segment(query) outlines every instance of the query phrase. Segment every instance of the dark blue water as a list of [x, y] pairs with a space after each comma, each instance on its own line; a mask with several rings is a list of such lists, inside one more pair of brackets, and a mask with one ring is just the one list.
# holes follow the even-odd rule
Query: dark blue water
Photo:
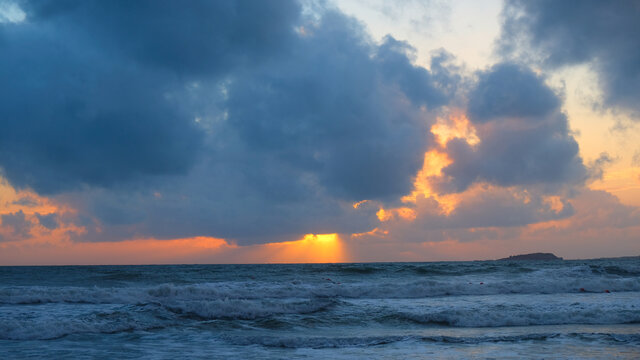
[[382, 358], [395, 359], [418, 358], [612, 358], [635, 359], [640, 357], [640, 259], [608, 259], [582, 261], [472, 262], [274, 265], [84, 266], [54, 267], [0, 267], [0, 358], [177, 358]]

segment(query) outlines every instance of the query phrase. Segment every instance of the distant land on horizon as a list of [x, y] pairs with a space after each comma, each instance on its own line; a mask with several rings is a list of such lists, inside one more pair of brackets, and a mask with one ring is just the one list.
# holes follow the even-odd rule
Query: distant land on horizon
[[514, 255], [504, 258], [498, 259], [498, 261], [514, 260], [518, 261], [523, 260], [563, 260], [563, 257], [558, 257], [552, 253], [543, 253], [537, 252], [539, 253], [522, 254], [518, 255]]

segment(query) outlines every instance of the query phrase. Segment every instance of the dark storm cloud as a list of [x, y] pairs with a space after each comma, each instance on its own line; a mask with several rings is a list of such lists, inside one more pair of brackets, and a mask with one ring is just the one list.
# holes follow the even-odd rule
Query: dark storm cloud
[[431, 108], [432, 107], [442, 105], [450, 100], [443, 94], [443, 89], [434, 87], [434, 85], [439, 81], [448, 85], [451, 80], [451, 75], [445, 67], [444, 67], [448, 59], [446, 53], [440, 52], [432, 59], [432, 67], [436, 67], [435, 76], [424, 68], [415, 66], [411, 62], [415, 56], [413, 56], [415, 49], [405, 42], [399, 41], [388, 35], [387, 35], [380, 47], [376, 50], [375, 55], [381, 69], [381, 76], [401, 90], [415, 105], [424, 105]]
[[143, 175], [184, 173], [193, 162], [200, 141], [198, 132], [187, 112], [172, 104], [166, 95], [177, 84], [136, 66], [127, 60], [111, 56], [106, 50], [79, 42], [77, 38], [36, 23], [28, 22], [5, 26], [2, 30], [6, 40], [0, 43], [0, 76], [4, 80], [0, 85], [0, 117], [3, 127], [0, 137], [0, 163], [8, 180], [16, 187], [30, 187], [40, 193], [49, 194], [76, 188], [84, 184], [108, 186]]
[[[282, 165], [267, 162], [267, 164], [252, 163], [250, 170], [241, 164], [231, 167], [226, 164], [210, 164], [197, 166], [191, 175], [181, 182], [167, 181], [159, 184], [151, 190], [133, 194], [124, 191], [100, 190], [85, 191], [79, 196], [72, 194], [64, 196], [79, 213], [91, 214], [94, 218], [81, 224], [87, 227], [89, 234], [77, 237], [78, 240], [118, 240], [136, 235], [165, 239], [205, 235], [225, 238], [243, 244], [295, 240], [307, 233], [322, 233], [366, 231], [375, 225], [377, 209], [353, 209], [352, 204], [328, 195], [313, 181], [306, 183], [308, 175], [289, 169]], [[285, 174], [272, 175], [278, 171], [285, 171]], [[103, 229], [99, 234], [95, 232], [96, 228]], [[290, 194], [279, 197], [288, 190]], [[272, 189], [274, 194], [264, 193]]]
[[232, 68], [256, 62], [281, 49], [293, 36], [293, 26], [300, 14], [300, 6], [295, 1], [261, 1], [239, 0], [199, 1], [184, 2], [168, 0], [140, 0], [136, 1], [118, 0], [45, 0], [25, 3], [25, 9], [30, 20], [44, 23], [62, 31], [82, 30], [87, 40], [99, 42], [102, 48], [118, 52], [127, 57], [131, 57], [146, 65], [159, 66], [182, 74], [197, 75], [219, 74]]
[[51, 194], [78, 188], [83, 185], [110, 187], [151, 175], [185, 174], [195, 162], [201, 149], [202, 133], [193, 122], [197, 109], [184, 107], [179, 96], [189, 84], [183, 75], [208, 77], [217, 76], [233, 67], [255, 62], [275, 52], [293, 36], [292, 22], [297, 16], [300, 7], [292, 2], [205, 1], [191, 2], [189, 6], [173, 1], [26, 1], [21, 3], [28, 17], [25, 22], [2, 25], [0, 47], [0, 118], [3, 122], [3, 130], [0, 134], [0, 163], [8, 180], [16, 187], [30, 187], [42, 194]]
[[501, 186], [530, 185], [540, 185], [552, 190], [559, 187], [578, 184], [585, 180], [587, 172], [578, 153], [578, 145], [569, 130], [566, 116], [559, 109], [560, 100], [544, 83], [542, 78], [536, 76], [528, 69], [509, 64], [498, 64], [485, 72], [481, 72], [476, 86], [470, 92], [469, 98], [470, 116], [476, 123], [480, 143], [473, 146], [461, 139], [453, 139], [446, 146], [446, 152], [454, 162], [443, 169], [445, 177], [439, 180], [439, 190], [445, 192], [462, 192], [475, 182], [484, 182]]
[[433, 73], [412, 63], [414, 49], [388, 36], [381, 45], [371, 40], [360, 23], [336, 11], [323, 9], [309, 18], [304, 18], [297, 2], [175, 2], [47, 1], [19, 3], [28, 15], [25, 21], [1, 26], [0, 74], [5, 80], [0, 86], [0, 115], [5, 131], [0, 133], [0, 166], [13, 187], [30, 187], [40, 194], [55, 194], [56, 200], [70, 204], [82, 214], [80, 219], [58, 218], [59, 222], [88, 227], [81, 240], [116, 240], [134, 237], [172, 238], [202, 235], [221, 237], [245, 243], [295, 239], [306, 233], [357, 232], [369, 230], [375, 220], [375, 209], [353, 209], [351, 201], [369, 199], [392, 201], [409, 192], [431, 138], [428, 130], [438, 107], [447, 103], [459, 79], [450, 73], [449, 58], [443, 53], [433, 61]]
[[[217, 151], [178, 186], [170, 183], [158, 186], [161, 197], [133, 200], [125, 196], [109, 201], [97, 193], [95, 203], [100, 207], [110, 206], [106, 212], [112, 220], [114, 208], [124, 212], [123, 219], [145, 216], [135, 226], [122, 222], [119, 231], [151, 234], [156, 237], [169, 237], [206, 234], [237, 240], [241, 243], [292, 240], [304, 233], [359, 232], [375, 227], [375, 209], [353, 209], [351, 201], [366, 199], [392, 199], [409, 191], [429, 143], [428, 128], [433, 115], [423, 108], [432, 109], [444, 103], [446, 97], [428, 72], [412, 65], [409, 60], [411, 48], [389, 37], [381, 46], [374, 45], [358, 23], [335, 12], [324, 13], [320, 22], [306, 28], [307, 34], [300, 37], [293, 51], [262, 66], [232, 73], [224, 85], [218, 106], [225, 115], [212, 121], [212, 142]], [[412, 76], [427, 84], [407, 85]], [[447, 70], [443, 68], [438, 75], [445, 79]]]
[[603, 1], [597, 0], [563, 1], [545, 0], [539, 1], [507, 0], [503, 11], [504, 21], [499, 47], [502, 55], [511, 56], [520, 54], [522, 58], [533, 58], [537, 56], [544, 65], [551, 68], [584, 63], [590, 63], [598, 74], [606, 105], [624, 108], [640, 114], [640, 104], [637, 100], [640, 96], [640, 47], [637, 42], [640, 37], [640, 3], [635, 0]]
[[560, 100], [553, 91], [530, 70], [519, 65], [507, 63], [502, 63], [494, 66], [491, 70], [480, 74], [479, 81], [469, 96], [468, 115], [473, 122], [486, 122], [497, 118], [508, 117], [525, 117], [535, 119], [540, 119], [554, 111], [559, 110]]
[[420, 168], [427, 145], [427, 118], [423, 116], [419, 108], [424, 105], [430, 109], [445, 103], [446, 97], [436, 86], [428, 71], [411, 64], [406, 53], [411, 50], [406, 44], [389, 37], [378, 48], [365, 37], [359, 24], [337, 13], [330, 12], [324, 15], [320, 24], [309, 30], [312, 35], [301, 37], [294, 54], [273, 65], [234, 79], [228, 90], [227, 107], [230, 125], [251, 149], [271, 156], [290, 167], [303, 169], [316, 176], [329, 193], [349, 200], [380, 199], [400, 196], [410, 191], [413, 177]]

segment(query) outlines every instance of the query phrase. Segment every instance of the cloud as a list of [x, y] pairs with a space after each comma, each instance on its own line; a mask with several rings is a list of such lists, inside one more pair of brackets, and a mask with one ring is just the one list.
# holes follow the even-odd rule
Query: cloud
[[34, 207], [39, 205], [40, 204], [37, 198], [36, 198], [29, 196], [24, 196], [12, 202], [13, 205], [16, 205], [26, 207]]
[[[631, 206], [622, 204], [617, 197], [606, 191], [583, 189], [574, 201], [577, 209], [579, 209], [571, 224], [573, 230], [582, 230], [584, 231], [596, 229], [638, 227], [640, 224], [640, 207]], [[636, 239], [638, 238], [636, 233]]]
[[498, 228], [509, 228], [517, 232], [519, 228], [532, 224], [571, 217], [574, 213], [574, 207], [568, 199], [560, 197], [550, 197], [541, 192], [519, 187], [506, 188], [486, 185], [477, 185], [456, 197], [454, 206], [451, 211], [444, 211], [448, 200], [431, 197], [418, 196], [414, 205], [411, 210], [415, 217], [411, 218], [393, 217], [381, 224], [379, 229], [388, 232], [391, 238], [406, 241], [420, 242], [427, 241], [444, 241], [453, 237], [460, 241], [474, 241], [491, 235]]
[[137, 182], [144, 183], [150, 177], [166, 175], [185, 175], [198, 160], [203, 150], [203, 132], [194, 120], [201, 112], [189, 99], [187, 88], [196, 87], [203, 81], [213, 81], [228, 74], [231, 69], [250, 67], [290, 48], [295, 35], [294, 26], [300, 14], [300, 6], [294, 1], [256, 3], [251, 1], [196, 1], [187, 6], [171, 1], [138, 1], [133, 4], [121, 1], [22, 1], [18, 3], [26, 15], [26, 21], [4, 24], [0, 30], [0, 75], [4, 80], [0, 88], [0, 114], [5, 128], [0, 135], [0, 165], [6, 178], [17, 188], [32, 188], [42, 194], [55, 194], [87, 186], [114, 187]]
[[0, 216], [1, 222], [2, 227], [7, 227], [11, 228], [10, 235], [16, 238], [25, 238], [29, 237], [29, 233], [31, 228], [31, 223], [26, 219], [25, 215], [22, 210], [20, 210], [14, 213], [4, 214]]
[[555, 208], [553, 202], [547, 201], [543, 195], [520, 189], [507, 189], [486, 187], [478, 189], [467, 194], [450, 214], [445, 217], [427, 217], [424, 224], [426, 228], [438, 227], [445, 228], [476, 228], [499, 227], [517, 227], [540, 222], [565, 218], [574, 214], [570, 201], [558, 199]]
[[526, 68], [508, 63], [500, 63], [478, 74], [478, 81], [469, 93], [469, 115], [476, 128], [480, 142], [473, 146], [463, 139], [455, 138], [449, 141], [444, 149], [453, 163], [443, 168], [443, 177], [435, 179], [439, 192], [462, 192], [474, 183], [481, 182], [507, 187], [520, 185], [539, 186], [552, 193], [565, 186], [579, 185], [587, 178], [587, 171], [579, 155], [577, 143], [570, 132], [567, 117], [559, 109], [560, 100], [549, 87], [544, 84], [544, 80]]
[[42, 226], [49, 230], [54, 230], [58, 228], [59, 226], [57, 219], [58, 215], [54, 213], [43, 215], [39, 213], [35, 213], [35, 215]]
[[634, 154], [632, 158], [632, 165], [640, 167], [640, 150], [637, 150]]
[[607, 152], [602, 152], [599, 157], [592, 161], [589, 165], [588, 170], [590, 179], [602, 179], [604, 174], [605, 168], [613, 164], [618, 159], [611, 157]]
[[524, 60], [538, 62], [551, 69], [585, 63], [591, 65], [598, 75], [600, 86], [603, 92], [605, 105], [629, 110], [637, 116], [640, 112], [640, 107], [637, 100], [640, 96], [640, 49], [637, 45], [637, 40], [640, 36], [640, 7], [635, 0], [607, 1], [590, 0], [577, 2], [544, 0], [538, 1], [509, 0], [505, 4], [503, 11], [504, 20], [501, 38], [498, 43], [500, 54], [510, 57], [519, 57]]
[[195, 1], [188, 6], [171, 0], [144, 0], [133, 3], [123, 0], [105, 1], [93, 0], [87, 1], [79, 0], [63, 1], [25, 1], [25, 8], [30, 20], [51, 26], [58, 31], [64, 31], [66, 36], [70, 36], [69, 31], [83, 29], [82, 34], [75, 35], [82, 41], [97, 41], [101, 48], [138, 61], [143, 66], [155, 66], [184, 75], [215, 75], [224, 73], [230, 69], [258, 62], [282, 49], [294, 37], [293, 26], [300, 15], [300, 6], [296, 1], [258, 2], [248, 0], [228, 1]]
[[[138, 2], [124, 13], [119, 2], [67, 1], [19, 3], [26, 15], [25, 21], [6, 23], [0, 29], [0, 75], [9, 80], [0, 84], [0, 116], [6, 120], [6, 131], [0, 132], [0, 165], [3, 174], [16, 189], [29, 188], [75, 210], [62, 213], [40, 212], [25, 221], [39, 222], [38, 231], [76, 229], [67, 235], [77, 241], [112, 241], [143, 238], [174, 239], [207, 236], [242, 245], [300, 239], [303, 234], [362, 233], [380, 226], [376, 205], [393, 207], [411, 192], [428, 150], [444, 151], [452, 163], [442, 169], [442, 176], [431, 179], [440, 193], [465, 193], [451, 213], [443, 216], [433, 198], [417, 197], [415, 223], [405, 233], [419, 228], [437, 238], [471, 229], [512, 228], [569, 217], [573, 210], [567, 198], [570, 189], [581, 185], [588, 175], [561, 109], [562, 97], [544, 83], [545, 79], [522, 65], [499, 63], [470, 80], [443, 49], [434, 55], [429, 69], [415, 65], [415, 48], [390, 36], [375, 43], [360, 23], [334, 9], [315, 7], [310, 15], [295, 2], [195, 2], [187, 8], [170, 1]], [[448, 106], [465, 102], [480, 143], [472, 145], [457, 137], [440, 147], [429, 129]], [[370, 199], [367, 204], [354, 209], [353, 202]], [[553, 206], [548, 195], [561, 195]]]
[[588, 258], [637, 254], [640, 250], [638, 233], [640, 229], [640, 208], [621, 204], [618, 198], [604, 191], [596, 191], [585, 188], [577, 189], [571, 201], [550, 198], [516, 188], [504, 189], [494, 187], [476, 186], [462, 199], [463, 203], [448, 217], [440, 212], [436, 201], [432, 198], [423, 198], [415, 221], [409, 222], [398, 219], [385, 222], [376, 232], [350, 238], [346, 245], [349, 252], [358, 255], [358, 261], [388, 261], [392, 258], [405, 261], [494, 259], [523, 252], [546, 251], [573, 258]]
[[419, 168], [429, 140], [427, 127], [430, 115], [421, 110], [422, 105], [430, 109], [445, 103], [447, 97], [437, 88], [427, 69], [412, 65], [407, 55], [412, 49], [406, 44], [389, 37], [379, 46], [375, 46], [363, 32], [360, 24], [337, 13], [327, 12], [317, 26], [310, 29], [311, 35], [300, 39], [295, 55], [286, 58], [273, 65], [234, 79], [228, 89], [228, 99], [225, 105], [229, 115], [229, 125], [251, 151], [269, 155], [270, 160], [312, 175], [329, 194], [353, 201], [397, 197], [411, 190], [413, 177]]
[[13, 22], [19, 22], [24, 20], [26, 14], [22, 10], [17, 4], [8, 2], [9, 1], [0, 2], [0, 24], [4, 23]]
[[469, 96], [468, 115], [473, 122], [480, 123], [488, 122], [497, 118], [515, 118], [541, 119], [559, 109], [561, 102], [557, 95], [532, 71], [522, 66], [510, 63], [500, 63], [493, 66], [490, 71], [480, 73], [478, 82]]
[[195, 161], [201, 142], [201, 136], [193, 121], [189, 110], [181, 108], [168, 97], [179, 85], [172, 77], [159, 76], [156, 72], [137, 66], [127, 59], [119, 58], [106, 49], [99, 46], [99, 38], [95, 43], [83, 40], [74, 35], [83, 33], [82, 28], [67, 32], [47, 24], [42, 24], [37, 18], [6, 26], [0, 30], [5, 40], [0, 43], [0, 75], [4, 80], [0, 86], [0, 116], [3, 120], [3, 130], [0, 134], [0, 163], [5, 177], [17, 188], [32, 188], [41, 194], [53, 194], [88, 186], [115, 186], [121, 183], [155, 175], [186, 173]]
[[[387, 37], [381, 44], [373, 41], [359, 22], [332, 9], [317, 8], [312, 16], [305, 15], [297, 2], [195, 2], [186, 7], [170, 1], [129, 3], [125, 12], [120, 2], [68, 1], [20, 2], [27, 20], [0, 27], [0, 75], [7, 80], [0, 85], [0, 116], [6, 120], [6, 130], [0, 134], [0, 165], [3, 175], [16, 189], [30, 188], [78, 211], [57, 218], [57, 223], [85, 228], [86, 232], [75, 232], [75, 240], [119, 240], [137, 237], [176, 238], [195, 236], [214, 236], [243, 244], [298, 239], [305, 233], [363, 232], [376, 222], [375, 209], [354, 209], [351, 202], [368, 199], [392, 202], [412, 190], [414, 178], [433, 139], [428, 130], [439, 108], [448, 103], [459, 78], [451, 73], [450, 58], [440, 53], [433, 71], [414, 65], [415, 51], [409, 44]], [[40, 218], [42, 226], [55, 226], [51, 218]]]

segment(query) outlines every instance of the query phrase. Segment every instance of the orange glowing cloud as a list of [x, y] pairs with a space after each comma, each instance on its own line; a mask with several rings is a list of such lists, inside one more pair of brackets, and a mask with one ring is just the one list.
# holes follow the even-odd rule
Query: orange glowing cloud
[[352, 204], [354, 205], [352, 205], [354, 209], [357, 209], [362, 205], [368, 202], [370, 200], [361, 200], [363, 201], [359, 201]]
[[66, 223], [60, 223], [43, 225], [39, 217], [53, 215], [57, 217], [68, 216], [73, 216], [78, 212], [68, 205], [57, 203], [45, 197], [40, 196], [29, 190], [16, 190], [0, 176], [0, 216], [17, 217], [22, 219], [21, 229], [17, 229], [14, 223], [0, 223], [0, 249], [9, 242], [29, 240], [36, 243], [49, 243], [68, 238], [72, 234], [83, 234], [86, 230], [82, 226]]
[[411, 221], [415, 220], [416, 216], [415, 210], [407, 207], [401, 207], [387, 210], [383, 209], [385, 208], [380, 208], [376, 214], [379, 220], [382, 222], [399, 219], [407, 221]]
[[[408, 195], [402, 198], [402, 202], [415, 204], [418, 197], [433, 198], [438, 201], [441, 207], [441, 211], [446, 214], [451, 213], [459, 201], [458, 197], [454, 195], [440, 195], [433, 191], [431, 183], [432, 178], [442, 176], [442, 170], [453, 162], [444, 151], [437, 149], [431, 149], [425, 153], [424, 158], [423, 166], [416, 176], [414, 184], [414, 190]], [[432, 126], [430, 130], [435, 137], [440, 147], [444, 148], [451, 139], [458, 138], [464, 139], [471, 145], [476, 145], [480, 141], [476, 133], [476, 129], [468, 119], [463, 111], [458, 109], [452, 109], [447, 117], [438, 117], [437, 122]]]
[[70, 207], [54, 203], [47, 198], [38, 195], [31, 191], [25, 190], [16, 190], [4, 179], [0, 176], [0, 215], [12, 213], [22, 210], [26, 214], [31, 215], [36, 213], [45, 214], [73, 211]]
[[438, 143], [441, 147], [445, 147], [449, 141], [455, 138], [460, 138], [466, 140], [471, 146], [478, 144], [480, 140], [477, 135], [475, 128], [468, 119], [465, 113], [459, 109], [453, 109], [447, 117], [438, 117], [436, 122], [430, 129], [435, 136]]
[[367, 232], [351, 234], [351, 238], [356, 239], [356, 238], [365, 237], [379, 237], [383, 238], [390, 233], [389, 232], [388, 230], [382, 230], [377, 227], [372, 230]]
[[[434, 191], [431, 183], [432, 178], [442, 176], [442, 170], [453, 162], [445, 152], [439, 149], [431, 149], [424, 154], [423, 166], [416, 176], [413, 192], [401, 198], [403, 203], [416, 205], [418, 198], [433, 198], [439, 205], [441, 213], [449, 215], [460, 201], [460, 196], [455, 194], [444, 195], [438, 194]], [[476, 134], [476, 130], [462, 110], [453, 109], [447, 117], [439, 117], [430, 130], [434, 135], [440, 147], [444, 148], [451, 139], [458, 138], [464, 139], [471, 145], [477, 145], [480, 140]], [[394, 209], [388, 209], [380, 208], [377, 214], [379, 220], [383, 222], [398, 218], [407, 221], [413, 221], [416, 217], [416, 211], [408, 207], [402, 207]]]
[[423, 195], [427, 197], [435, 195], [430, 184], [430, 177], [439, 176], [442, 174], [441, 170], [452, 162], [449, 158], [446, 153], [436, 150], [427, 151], [424, 156], [423, 166], [416, 176], [414, 183], [414, 190], [408, 195], [402, 198], [402, 201], [406, 203], [408, 202], [415, 203], [416, 199], [418, 195]]

